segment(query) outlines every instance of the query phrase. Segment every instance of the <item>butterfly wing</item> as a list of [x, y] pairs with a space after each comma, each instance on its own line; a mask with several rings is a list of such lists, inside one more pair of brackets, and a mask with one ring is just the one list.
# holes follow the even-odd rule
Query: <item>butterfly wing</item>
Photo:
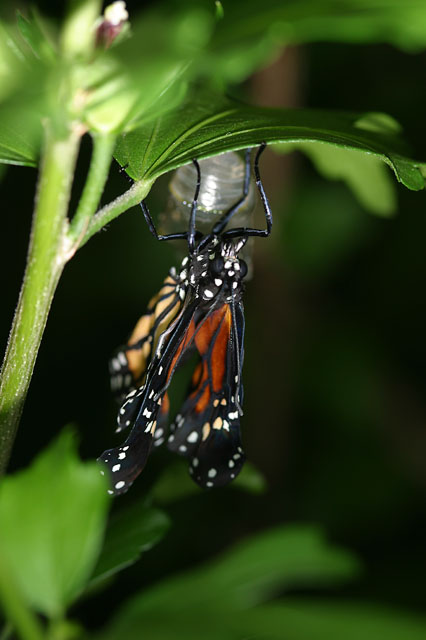
[[[111, 380], [111, 389], [117, 401], [122, 404], [128, 394], [137, 389], [143, 384], [146, 375], [146, 371], [156, 349], [160, 335], [167, 329], [180, 312], [183, 303], [178, 293], [178, 281], [174, 271], [171, 271], [165, 280], [158, 294], [151, 299], [145, 313], [138, 321], [126, 345], [117, 349], [110, 361], [109, 367]], [[121, 431], [127, 425], [123, 421], [119, 412], [117, 431]]]
[[212, 312], [196, 327], [194, 340], [201, 359], [195, 370], [191, 384], [190, 392], [172, 427], [172, 432], [168, 440], [168, 448], [190, 459], [190, 472], [194, 480], [201, 486], [205, 488], [224, 486], [234, 479], [240, 471], [245, 461], [245, 456], [241, 446], [240, 433], [240, 409], [243, 395], [241, 371], [243, 362], [244, 317], [242, 303], [224, 304]]
[[98, 458], [107, 465], [113, 480], [113, 484], [110, 493], [116, 495], [126, 492], [145, 465], [154, 441], [159, 443], [163, 436], [168, 410], [167, 388], [174, 371], [182, 355], [192, 342], [194, 334], [195, 324], [193, 318], [197, 303], [193, 302], [183, 309], [177, 319], [167, 330], [167, 340], [164, 340], [164, 333], [159, 341], [154, 357], [147, 367], [145, 383], [138, 389], [132, 390], [126, 397], [125, 402], [120, 410], [120, 418], [124, 426], [132, 427], [129, 436], [121, 446], [106, 451]]
[[[183, 304], [178, 292], [178, 282], [172, 271], [164, 282], [162, 287], [157, 295], [151, 299], [147, 311], [139, 320], [126, 346], [120, 348], [110, 362], [111, 384], [116, 399], [122, 404], [117, 417], [117, 433], [130, 426], [136, 417], [137, 405], [132, 400], [143, 385], [149, 365], [157, 348], [160, 337], [178, 316]], [[163, 422], [166, 422], [167, 412], [162, 412]]]

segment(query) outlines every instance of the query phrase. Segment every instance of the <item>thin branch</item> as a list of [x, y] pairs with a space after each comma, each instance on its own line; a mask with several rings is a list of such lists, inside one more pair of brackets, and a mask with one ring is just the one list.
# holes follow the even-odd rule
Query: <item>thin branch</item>
[[142, 180], [134, 183], [130, 189], [110, 203], [99, 210], [92, 219], [86, 232], [79, 246], [83, 246], [92, 236], [103, 228], [107, 224], [124, 212], [133, 206], [138, 205], [148, 194], [154, 180]]
[[97, 133], [93, 135], [93, 151], [88, 176], [75, 214], [70, 225], [68, 234], [68, 238], [70, 245], [70, 257], [78, 247], [87, 230], [101, 198], [107, 178], [112, 159], [112, 155], [116, 140], [116, 136], [108, 133]]

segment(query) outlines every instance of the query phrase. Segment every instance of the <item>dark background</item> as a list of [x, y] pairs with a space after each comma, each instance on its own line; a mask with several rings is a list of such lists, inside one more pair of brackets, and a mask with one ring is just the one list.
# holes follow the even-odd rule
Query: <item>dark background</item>
[[[378, 218], [364, 211], [344, 184], [324, 181], [301, 155], [283, 159], [270, 151], [262, 166], [265, 183], [272, 202], [276, 224], [271, 240], [258, 240], [255, 251], [255, 279], [247, 285], [244, 444], [249, 458], [267, 478], [270, 490], [260, 497], [233, 490], [220, 490], [182, 500], [168, 509], [174, 525], [166, 539], [133, 568], [123, 573], [106, 597], [112, 607], [137, 587], [205, 559], [244, 535], [284, 522], [320, 523], [332, 540], [358, 553], [366, 568], [359, 580], [337, 592], [343, 598], [352, 596], [418, 611], [424, 610], [426, 445], [426, 413], [425, 194], [411, 192], [397, 184], [399, 214], [391, 219]], [[109, 392], [107, 364], [111, 351], [124, 340], [175, 260], [174, 247], [157, 244], [147, 229], [137, 207], [123, 215], [86, 245], [66, 268], [54, 300], [27, 401], [12, 460], [11, 471], [29, 463], [66, 423], [77, 424], [83, 457], [95, 457], [111, 444], [116, 409]], [[391, 113], [402, 125], [415, 157], [424, 160], [425, 112], [422, 91], [426, 54], [407, 55], [385, 45], [365, 46], [320, 43], [287, 52], [272, 70], [285, 95], [276, 97], [270, 71], [261, 73], [242, 89], [253, 102]], [[37, 173], [31, 168], [9, 167], [4, 170], [1, 191], [2, 226], [0, 258], [1, 292], [0, 341], [5, 346], [24, 268]], [[132, 490], [142, 495], [174, 456], [163, 450], [151, 458], [147, 471]], [[103, 201], [108, 202], [128, 186], [114, 165]], [[165, 204], [167, 187], [164, 182], [150, 194], [151, 210], [158, 213]], [[79, 195], [91, 147], [85, 142], [73, 195]], [[81, 613], [96, 623], [96, 598]], [[176, 383], [178, 397], [186, 385], [183, 376]]]

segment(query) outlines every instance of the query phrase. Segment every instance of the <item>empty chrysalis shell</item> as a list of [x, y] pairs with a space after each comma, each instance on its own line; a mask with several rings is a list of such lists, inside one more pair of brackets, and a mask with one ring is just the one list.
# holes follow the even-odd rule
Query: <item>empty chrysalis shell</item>
[[[208, 233], [222, 214], [238, 202], [243, 193], [245, 170], [245, 162], [237, 153], [229, 152], [209, 158], [200, 160], [201, 182], [196, 218], [196, 228], [204, 234]], [[194, 196], [197, 175], [195, 167], [193, 163], [181, 167], [175, 171], [169, 185], [170, 194], [166, 209], [160, 220], [162, 234], [180, 231], [188, 228], [190, 213]], [[251, 176], [248, 196], [243, 204], [230, 221], [226, 228], [245, 227], [253, 227], [253, 215], [256, 201], [254, 180]], [[242, 257], [247, 261], [250, 275], [250, 265], [251, 242], [249, 241], [242, 251]]]

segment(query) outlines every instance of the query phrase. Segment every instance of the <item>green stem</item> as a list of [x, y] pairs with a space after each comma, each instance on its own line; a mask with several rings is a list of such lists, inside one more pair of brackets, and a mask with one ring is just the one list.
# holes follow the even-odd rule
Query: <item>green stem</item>
[[149, 192], [154, 180], [141, 180], [134, 183], [130, 189], [110, 203], [99, 210], [92, 219], [84, 236], [80, 243], [80, 247], [84, 245], [90, 238], [107, 224], [129, 208], [140, 203], [147, 195]]
[[32, 611], [28, 608], [12, 578], [8, 567], [4, 560], [0, 554], [0, 600], [6, 616], [12, 626], [23, 640], [43, 640], [45, 637], [43, 630], [37, 618]]
[[89, 172], [77, 210], [72, 220], [69, 231], [68, 236], [70, 242], [75, 251], [88, 228], [91, 219], [96, 210], [102, 194], [108, 175], [111, 163], [113, 150], [115, 145], [116, 136], [112, 134], [96, 133], [93, 136], [93, 150]]
[[27, 264], [0, 377], [0, 473], [4, 472], [8, 462], [22, 411], [53, 296], [60, 276], [67, 259], [65, 241], [65, 235], [68, 225], [66, 216], [77, 154], [81, 135], [81, 131], [74, 129], [65, 136], [58, 139], [47, 124], [46, 131]]

